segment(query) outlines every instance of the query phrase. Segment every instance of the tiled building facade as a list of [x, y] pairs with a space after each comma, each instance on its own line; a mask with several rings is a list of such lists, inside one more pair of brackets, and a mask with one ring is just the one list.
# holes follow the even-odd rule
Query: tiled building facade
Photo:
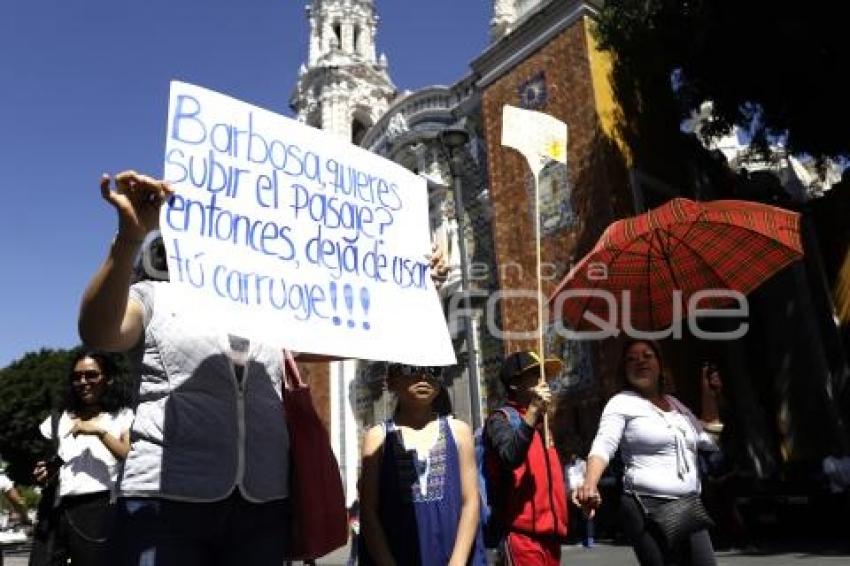
[[[535, 331], [537, 316], [536, 300], [503, 298], [512, 291], [536, 291], [532, 176], [520, 155], [500, 145], [502, 107], [506, 104], [537, 110], [557, 117], [568, 125], [567, 165], [551, 165], [540, 177], [544, 295], [567, 273], [571, 263], [587, 250], [609, 222], [632, 211], [622, 148], [617, 144], [613, 124], [616, 109], [609, 81], [610, 63], [597, 48], [591, 30], [599, 2], [494, 0], [490, 46], [470, 65], [471, 72], [450, 87], [432, 87], [391, 100], [385, 112], [355, 142], [428, 178], [433, 235], [449, 250], [454, 273], [442, 292], [460, 364], [450, 370], [450, 391], [457, 415], [476, 425], [501, 395], [497, 377], [502, 357], [519, 348], [536, 347], [535, 340], [513, 338], [511, 333]], [[345, 368], [310, 366], [316, 402], [329, 425], [349, 488], [357, 471], [351, 448], [365, 428], [386, 416], [391, 407], [381, 388], [381, 367], [367, 362], [349, 362]], [[614, 388], [613, 372], [602, 360], [610, 358], [593, 346], [565, 342], [548, 332], [548, 352], [566, 359], [567, 367], [555, 386], [563, 395], [555, 435], [565, 437], [579, 414], [589, 421], [596, 417], [602, 398]], [[320, 82], [322, 58], [312, 57], [293, 98], [300, 108], [310, 106], [303, 96], [332, 101], [320, 88], [333, 82]], [[341, 20], [328, 19], [322, 25], [347, 30], [345, 13], [356, 15], [370, 6], [354, 0], [322, 1], [308, 13], [338, 13]], [[468, 287], [473, 314], [471, 326], [451, 308], [464, 305], [459, 247], [466, 246]], [[334, 115], [334, 131], [351, 122], [353, 132], [364, 119], [340, 101], [339, 108], [324, 106], [320, 116]], [[470, 141], [452, 153], [440, 132], [459, 129], [465, 131]], [[336, 75], [369, 76], [364, 73], [346, 73], [344, 49], [329, 52]], [[347, 64], [374, 66], [374, 28], [370, 28], [370, 57], [353, 54]], [[381, 75], [381, 86], [389, 85], [389, 74]], [[368, 84], [355, 87], [354, 94], [368, 90]], [[378, 70], [388, 73], [385, 57]], [[575, 411], [577, 406], [593, 407], [591, 411]], [[352, 419], [357, 423], [357, 434], [350, 431]]]
[[[375, 58], [376, 15], [371, 0], [313, 0], [311, 54], [292, 101], [303, 120], [332, 131], [427, 178], [432, 234], [448, 250], [454, 272], [441, 292], [460, 363], [449, 371], [449, 389], [457, 416], [476, 425], [501, 395], [497, 377], [502, 358], [514, 350], [536, 347], [536, 273], [532, 176], [522, 156], [501, 144], [502, 110], [505, 104], [540, 111], [562, 120], [568, 127], [567, 164], [550, 164], [539, 177], [543, 293], [545, 297], [612, 221], [656, 205], [676, 194], [711, 196], [705, 187], [688, 188], [680, 172], [688, 168], [682, 159], [670, 159], [651, 144], [627, 146], [618, 135], [625, 118], [615, 99], [610, 55], [598, 49], [592, 28], [602, 0], [493, 0], [491, 43], [470, 65], [470, 72], [449, 87], [431, 87], [401, 96], [393, 92], [386, 57]], [[805, 267], [798, 266], [752, 295], [752, 330], [745, 340], [721, 346], [685, 339], [666, 351], [677, 395], [694, 409], [699, 408], [698, 365], [707, 356], [720, 360], [731, 379], [730, 394], [742, 408], [738, 429], [747, 444], [756, 474], [770, 476], [779, 460], [818, 459], [848, 437], [828, 395], [837, 381], [838, 356], [818, 353], [828, 327], [798, 340], [784, 328], [823, 323], [828, 317], [813, 314]], [[585, 454], [603, 404], [619, 387], [615, 365], [621, 349], [618, 340], [586, 343], [568, 341], [547, 329], [547, 353], [565, 359], [565, 369], [553, 384], [559, 402], [554, 422], [555, 441], [567, 453]], [[352, 500], [359, 458], [358, 448], [363, 429], [388, 416], [393, 404], [382, 388], [382, 365], [350, 360], [342, 364], [306, 365], [316, 403], [331, 433]], [[820, 442], [794, 443], [795, 431], [821, 430]], [[446, 133], [462, 131], [469, 141], [456, 150], [448, 146]], [[790, 362], [760, 359], [754, 352], [782, 351]], [[467, 255], [467, 282], [461, 276], [461, 247]], [[470, 296], [472, 317], [457, 316]], [[379, 102], [364, 103], [366, 93], [381, 92]], [[777, 299], [786, 302], [784, 310], [768, 309]], [[641, 155], [652, 155], [652, 168], [640, 161]], [[811, 387], [814, 373], [820, 385]]]

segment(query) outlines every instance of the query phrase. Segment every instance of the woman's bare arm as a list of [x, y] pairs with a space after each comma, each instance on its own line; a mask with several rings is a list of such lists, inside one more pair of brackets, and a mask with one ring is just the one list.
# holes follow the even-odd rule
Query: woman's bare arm
[[453, 550], [449, 563], [450, 566], [461, 566], [466, 565], [473, 547], [478, 529], [480, 508], [479, 510], [478, 476], [472, 431], [466, 423], [456, 420], [451, 420], [452, 430], [458, 450], [461, 487], [461, 512]]
[[361, 506], [360, 511], [361, 533], [371, 556], [378, 566], [395, 566], [395, 561], [391, 553], [384, 530], [378, 515], [378, 508], [380, 497], [380, 477], [381, 455], [385, 440], [384, 427], [376, 426], [369, 430], [365, 436], [362, 454], [362, 469], [360, 483], [360, 498]]
[[118, 232], [103, 263], [96, 272], [85, 291], [81, 303], [78, 326], [82, 341], [92, 347], [112, 351], [126, 351], [137, 343], [143, 330], [143, 321], [141, 307], [128, 299], [133, 263], [137, 251], [147, 233], [157, 227], [159, 211], [163, 201], [171, 194], [171, 189], [165, 183], [132, 171], [125, 171], [115, 176], [116, 191], [111, 191], [109, 175], [102, 176], [100, 185], [101, 195], [118, 212]]

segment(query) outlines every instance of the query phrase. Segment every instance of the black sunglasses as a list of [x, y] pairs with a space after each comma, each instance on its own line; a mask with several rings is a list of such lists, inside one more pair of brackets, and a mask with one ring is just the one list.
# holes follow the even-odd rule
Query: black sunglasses
[[442, 367], [438, 366], [420, 366], [405, 364], [391, 364], [388, 369], [388, 375], [393, 376], [405, 377], [410, 376], [425, 376], [426, 378], [439, 381], [442, 375]]
[[81, 384], [85, 379], [85, 382], [90, 383], [96, 382], [100, 380], [103, 375], [101, 371], [95, 370], [87, 370], [83, 371], [76, 371], [72, 372], [72, 382], [76, 384]]

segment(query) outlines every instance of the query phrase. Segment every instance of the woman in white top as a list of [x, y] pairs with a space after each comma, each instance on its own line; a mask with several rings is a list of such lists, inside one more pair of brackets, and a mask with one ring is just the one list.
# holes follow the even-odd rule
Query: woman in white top
[[625, 345], [620, 367], [625, 390], [610, 399], [601, 416], [598, 431], [589, 454], [585, 482], [573, 494], [574, 501], [592, 513], [601, 502], [597, 486], [599, 479], [616, 451], [620, 450], [624, 466], [624, 493], [621, 499], [621, 516], [624, 529], [641, 564], [654, 566], [672, 563], [699, 566], [715, 564], [713, 549], [707, 530], [703, 529], [693, 533], [677, 548], [668, 548], [659, 530], [646, 519], [645, 514], [673, 500], [701, 492], [697, 461], [697, 449], [716, 450], [715, 446], [694, 415], [678, 399], [663, 393], [662, 360], [659, 346], [652, 341], [636, 340]]
[[122, 462], [129, 450], [129, 431], [133, 418], [132, 410], [121, 407], [121, 398], [114, 383], [115, 365], [106, 354], [84, 350], [75, 355], [69, 375], [68, 390], [62, 413], [55, 424], [52, 416], [45, 419], [39, 427], [42, 435], [57, 444], [57, 456], [50, 462], [39, 462], [34, 471], [35, 480], [42, 484], [58, 479], [56, 506], [52, 523], [52, 553], [60, 555], [66, 552], [72, 563], [89, 566], [106, 565], [110, 528], [113, 522], [110, 501]]

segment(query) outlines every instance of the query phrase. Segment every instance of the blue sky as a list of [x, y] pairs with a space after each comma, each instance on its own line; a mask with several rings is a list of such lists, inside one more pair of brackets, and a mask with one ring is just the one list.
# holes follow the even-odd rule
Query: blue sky
[[[303, 0], [253, 0], [246, 2], [215, 0], [7, 0], [0, 6], [0, 159], [3, 205], [0, 209], [0, 251], [3, 259], [0, 293], [0, 367], [40, 347], [69, 347], [77, 344], [76, 315], [82, 289], [103, 258], [115, 228], [114, 212], [98, 195], [99, 174], [131, 168], [161, 175], [169, 81], [176, 78], [210, 88], [280, 113], [289, 113], [288, 104], [300, 64], [306, 59], [307, 31]], [[486, 47], [491, 0], [379, 0], [378, 50], [388, 54], [392, 79], [401, 90], [454, 82], [469, 72], [468, 63]]]

